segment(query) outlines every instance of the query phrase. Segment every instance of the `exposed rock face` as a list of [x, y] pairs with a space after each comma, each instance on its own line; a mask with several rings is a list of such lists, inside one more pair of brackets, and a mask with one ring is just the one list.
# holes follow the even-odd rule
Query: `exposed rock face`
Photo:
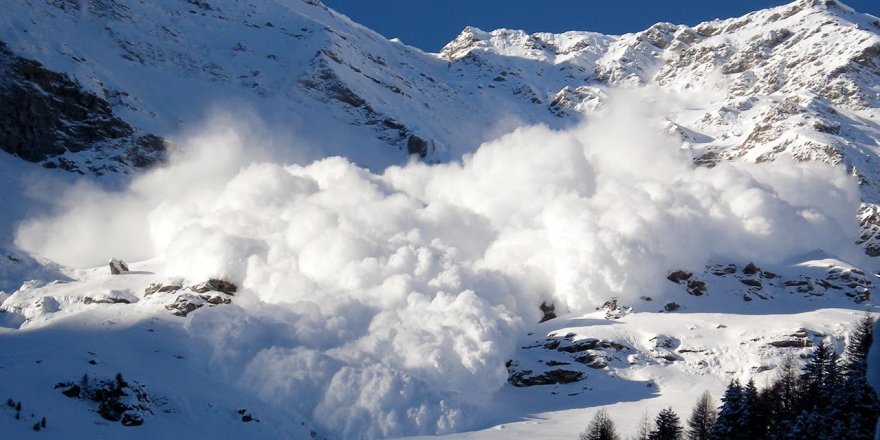
[[423, 139], [419, 137], [411, 134], [407, 142], [407, 151], [409, 155], [417, 155], [422, 158], [426, 157], [429, 151], [429, 143]]
[[152, 283], [145, 289], [144, 296], [147, 297], [154, 294], [159, 293], [167, 293], [174, 292], [182, 288], [182, 284], [180, 282], [170, 281], [165, 282], [160, 282]]
[[861, 230], [861, 236], [856, 242], [864, 247], [866, 254], [872, 257], [876, 257], [880, 256], [880, 210], [876, 204], [870, 203], [863, 203], [860, 208], [858, 219]]
[[744, 301], [752, 301], [756, 299], [767, 300], [792, 294], [799, 294], [810, 297], [841, 294], [857, 303], [863, 303], [869, 300], [875, 287], [870, 277], [861, 270], [841, 262], [829, 264], [824, 268], [792, 278], [759, 267], [753, 263], [749, 263], [740, 270], [733, 264], [723, 264], [711, 263], [707, 265], [703, 273], [698, 274], [685, 270], [678, 270], [669, 274], [667, 278], [679, 285], [684, 284], [687, 293], [697, 296], [709, 293], [710, 288], [716, 289], [721, 285], [721, 291], [741, 295]]
[[91, 379], [85, 374], [78, 383], [68, 382], [61, 382], [55, 385], [55, 389], [63, 388], [61, 393], [68, 398], [89, 401], [96, 405], [96, 413], [109, 422], [117, 422], [128, 427], [143, 425], [146, 415], [152, 414], [152, 404], [149, 396], [144, 386], [126, 381], [120, 373], [113, 379]]
[[[166, 310], [171, 311], [174, 315], [184, 317], [201, 307], [228, 304], [232, 303], [232, 297], [238, 288], [235, 284], [219, 279], [210, 279], [206, 281], [189, 287], [188, 290], [194, 293], [185, 292], [178, 294], [172, 302], [165, 305]], [[145, 296], [163, 293], [175, 293], [183, 288], [179, 282], [171, 281], [166, 283], [152, 283], [145, 291]]]
[[[70, 171], [103, 173], [123, 170], [128, 167], [145, 168], [166, 158], [166, 142], [155, 135], [138, 136], [130, 125], [115, 115], [108, 101], [82, 88], [67, 75], [49, 70], [37, 62], [14, 55], [0, 41], [0, 149], [32, 162], [43, 162], [46, 167], [60, 167]], [[84, 170], [82, 165], [63, 156], [67, 153], [76, 153], [91, 149], [100, 150], [110, 163], [98, 165], [95, 160]], [[61, 156], [58, 160], [46, 160]]]
[[680, 284], [684, 281], [690, 279], [693, 275], [692, 273], [684, 270], [676, 270], [668, 274], [667, 279], [675, 283]]
[[[570, 333], [563, 336], [552, 334], [542, 341], [538, 340], [532, 345], [521, 347], [527, 350], [534, 350], [540, 353], [541, 359], [534, 367], [522, 368], [517, 360], [512, 360], [507, 363], [508, 375], [508, 382], [517, 387], [524, 387], [540, 385], [565, 384], [579, 381], [586, 378], [588, 369], [604, 369], [612, 362], [616, 360], [621, 361], [618, 357], [619, 353], [630, 353], [633, 349], [617, 342], [603, 339], [591, 338], [575, 339], [577, 335]], [[568, 366], [565, 368], [556, 368], [561, 366]]]
[[238, 289], [236, 285], [230, 282], [218, 279], [209, 279], [209, 280], [191, 287], [190, 290], [197, 293], [203, 293], [211, 291], [216, 291], [231, 295], [235, 293]]
[[538, 322], [545, 322], [552, 319], [556, 318], [557, 316], [555, 313], [555, 305], [546, 303], [547, 302], [541, 302], [540, 309], [543, 314], [542, 319]]
[[584, 377], [584, 373], [576, 371], [561, 369], [556, 369], [533, 375], [531, 370], [518, 371], [509, 376], [508, 381], [510, 384], [518, 387], [526, 387], [540, 385], [565, 384], [575, 382], [580, 380]]
[[185, 317], [190, 313], [207, 304], [207, 301], [199, 296], [190, 294], [180, 294], [172, 303], [165, 305], [166, 310], [177, 316]]
[[112, 275], [118, 275], [125, 272], [129, 272], [129, 267], [124, 261], [116, 259], [110, 259], [109, 265], [110, 271]]

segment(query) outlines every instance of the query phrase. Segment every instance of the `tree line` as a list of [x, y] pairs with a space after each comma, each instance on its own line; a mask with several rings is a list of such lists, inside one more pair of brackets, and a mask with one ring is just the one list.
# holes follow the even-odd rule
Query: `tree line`
[[[684, 426], [672, 408], [664, 409], [651, 421], [646, 414], [632, 440], [873, 440], [880, 407], [880, 401], [867, 381], [867, 356], [873, 340], [874, 319], [867, 314], [857, 325], [846, 344], [842, 354], [836, 352], [833, 347], [823, 341], [810, 354], [804, 367], [799, 369], [794, 358], [788, 355], [780, 365], [776, 379], [760, 392], [751, 378], [744, 386], [737, 378], [729, 383], [718, 407], [708, 392], [701, 394]], [[580, 440], [621, 440], [613, 421], [605, 409], [600, 409], [580, 436]]]

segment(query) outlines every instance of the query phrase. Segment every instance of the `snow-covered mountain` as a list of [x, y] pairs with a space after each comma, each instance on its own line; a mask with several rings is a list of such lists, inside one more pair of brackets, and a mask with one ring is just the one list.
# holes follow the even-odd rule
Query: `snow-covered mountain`
[[[684, 415], [703, 389], [717, 394], [731, 377], [769, 381], [785, 354], [803, 355], [821, 339], [841, 345], [851, 327], [876, 296], [880, 231], [880, 20], [832, 0], [807, 0], [693, 27], [659, 23], [642, 32], [618, 36], [576, 31], [557, 34], [467, 28], [436, 55], [381, 36], [316, 1], [162, 0], [26, 0], [6, 6], [0, 21], [0, 148], [10, 153], [0, 161], [0, 332], [0, 393], [23, 407], [0, 408], [0, 433], [22, 437], [46, 416], [43, 436], [372, 438], [457, 433], [468, 438], [573, 438], [597, 408], [609, 405], [623, 428], [633, 430], [644, 412], [671, 405]], [[113, 256], [130, 260], [130, 269], [114, 275], [102, 263]]]

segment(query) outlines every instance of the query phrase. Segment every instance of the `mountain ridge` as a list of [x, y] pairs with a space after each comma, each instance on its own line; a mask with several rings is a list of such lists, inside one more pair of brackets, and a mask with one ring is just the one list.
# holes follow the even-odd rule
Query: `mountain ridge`
[[[660, 22], [641, 32], [615, 36], [576, 31], [557, 34], [467, 28], [436, 55], [385, 38], [314, 0], [249, 3], [230, 0], [27, 0], [0, 17], [0, 63], [23, 60], [64, 85], [60, 108], [86, 100], [99, 110], [72, 122], [73, 129], [129, 126], [113, 142], [30, 152], [41, 167], [10, 156], [0, 157], [0, 184], [8, 209], [1, 213], [14, 243], [0, 243], [0, 339], [11, 349], [0, 354], [1, 391], [24, 404], [24, 423], [0, 407], [4, 434], [23, 435], [45, 414], [50, 438], [66, 432], [140, 437], [210, 435], [315, 438], [377, 438], [419, 435], [489, 438], [574, 436], [597, 406], [619, 409], [623, 427], [634, 428], [640, 413], [671, 404], [681, 414], [703, 388], [716, 393], [732, 378], [770, 379], [785, 356], [804, 357], [820, 340], [839, 345], [863, 310], [873, 311], [880, 250], [880, 110], [879, 22], [833, 1], [808, 0], [691, 27]], [[121, 420], [106, 417], [92, 389], [113, 384], [130, 395]], [[149, 134], [168, 140], [144, 167], [124, 159], [146, 151], [133, 143]], [[10, 79], [38, 95], [40, 79], [20, 74]], [[282, 145], [271, 160], [247, 154], [272, 142]], [[29, 204], [34, 195], [56, 202], [43, 213]], [[71, 180], [68, 186], [45, 184], [46, 175]], [[138, 256], [122, 269], [119, 251]], [[112, 257], [114, 269], [91, 267]], [[265, 127], [247, 127], [252, 117]]]

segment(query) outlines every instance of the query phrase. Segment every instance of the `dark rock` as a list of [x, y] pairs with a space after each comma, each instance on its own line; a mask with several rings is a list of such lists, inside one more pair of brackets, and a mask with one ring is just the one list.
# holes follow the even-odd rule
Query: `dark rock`
[[768, 345], [778, 348], [798, 348], [811, 347], [813, 342], [809, 339], [803, 338], [798, 338], [796, 339], [789, 339], [774, 341], [769, 342]]
[[406, 148], [409, 155], [417, 155], [422, 158], [426, 157], [429, 149], [429, 143], [425, 140], [415, 135], [410, 135], [409, 139], [408, 137]]
[[548, 343], [543, 346], [548, 349], [554, 349], [549, 347], [555, 346], [557, 351], [569, 353], [580, 353], [588, 350], [605, 349], [613, 349], [616, 351], [628, 350], [628, 347], [613, 341], [609, 341], [592, 338], [587, 338], [572, 343], [569, 345], [561, 345], [557, 340], [555, 345]]
[[599, 347], [601, 341], [597, 339], [593, 338], [590, 338], [578, 341], [570, 345], [559, 347], [557, 350], [561, 352], [574, 353], [595, 349]]
[[601, 369], [607, 367], [607, 358], [603, 354], [599, 353], [586, 353], [582, 355], [575, 358], [575, 362], [576, 361], [587, 366], [591, 368], [597, 369]]
[[174, 292], [182, 288], [182, 285], [174, 283], [170, 283], [166, 284], [162, 283], [151, 283], [145, 290], [144, 297], [149, 296], [157, 293]]
[[748, 279], [742, 279], [740, 280], [743, 284], [760, 289], [762, 288], [762, 284], [760, 280]]
[[121, 424], [124, 426], [138, 426], [143, 425], [144, 421], [143, 417], [139, 414], [135, 413], [129, 413], [127, 412], [122, 415]]
[[215, 305], [224, 304], [230, 304], [231, 302], [232, 301], [228, 298], [224, 298], [219, 295], [213, 295], [206, 297], [202, 296], [202, 298], [206, 300], [209, 304]]
[[71, 386], [63, 391], [61, 393], [70, 398], [78, 398], [80, 395], [81, 391], [81, 387], [77, 385], [71, 385]]
[[705, 282], [701, 280], [692, 279], [687, 281], [687, 292], [692, 295], [696, 296], [700, 296], [704, 295], [707, 291], [707, 286]]
[[97, 299], [90, 297], [85, 297], [83, 302], [86, 304], [129, 304], [132, 302], [129, 300], [124, 298], [116, 297], [99, 298]]
[[544, 322], [556, 318], [557, 316], [555, 313], [555, 304], [549, 304], [543, 301], [539, 307], [543, 314], [542, 319], [538, 322]]
[[575, 382], [584, 378], [584, 372], [560, 369], [556, 369], [532, 376], [532, 370], [526, 370], [515, 372], [509, 376], [508, 381], [511, 385], [518, 387], [526, 387], [540, 385], [565, 384]]
[[168, 156], [168, 152], [171, 146], [170, 143], [163, 138], [152, 134], [148, 134], [136, 138], [132, 146], [126, 149], [123, 158], [126, 163], [138, 168], [146, 168], [166, 162]]
[[747, 275], [753, 275], [758, 273], [762, 270], [755, 265], [756, 264], [749, 262], [743, 269], [743, 273]]
[[166, 310], [171, 311], [175, 316], [185, 317], [190, 313], [199, 308], [205, 305], [204, 300], [198, 297], [191, 295], [179, 295], [173, 303], [165, 305]]
[[672, 312], [676, 311], [680, 309], [680, 305], [674, 302], [669, 302], [671, 303], [667, 303], [664, 307], [665, 312]]
[[667, 279], [675, 283], [680, 284], [685, 281], [691, 278], [693, 274], [690, 272], [683, 270], [678, 270], [668, 274]]
[[103, 418], [109, 421], [119, 421], [123, 418], [123, 413], [129, 408], [114, 398], [105, 398], [100, 402], [97, 413]]
[[203, 293], [211, 291], [217, 291], [231, 295], [233, 295], [237, 290], [237, 286], [230, 282], [219, 279], [214, 279], [212, 278], [207, 281], [191, 287], [190, 290], [197, 293]]
[[[129, 148], [134, 159], [138, 155], [134, 129], [127, 123], [115, 115], [109, 102], [93, 93], [84, 89], [67, 75], [49, 70], [38, 62], [17, 56], [10, 51], [4, 43], [0, 41], [0, 149], [31, 162], [42, 162], [49, 158], [71, 152], [77, 152], [89, 149], [104, 150]], [[42, 165], [48, 168], [59, 167], [68, 171], [82, 172], [75, 163], [68, 161], [49, 161]], [[122, 158], [123, 162], [138, 168], [154, 162], [138, 160], [137, 165]]]
[[549, 350], [553, 350], [557, 349], [560, 345], [561, 344], [559, 340], [557, 339], [548, 339], [548, 341], [542, 346], [546, 349]]
[[112, 275], [118, 275], [124, 272], [128, 272], [129, 268], [125, 262], [121, 260], [115, 259], [111, 259], [109, 263], [110, 270]]

